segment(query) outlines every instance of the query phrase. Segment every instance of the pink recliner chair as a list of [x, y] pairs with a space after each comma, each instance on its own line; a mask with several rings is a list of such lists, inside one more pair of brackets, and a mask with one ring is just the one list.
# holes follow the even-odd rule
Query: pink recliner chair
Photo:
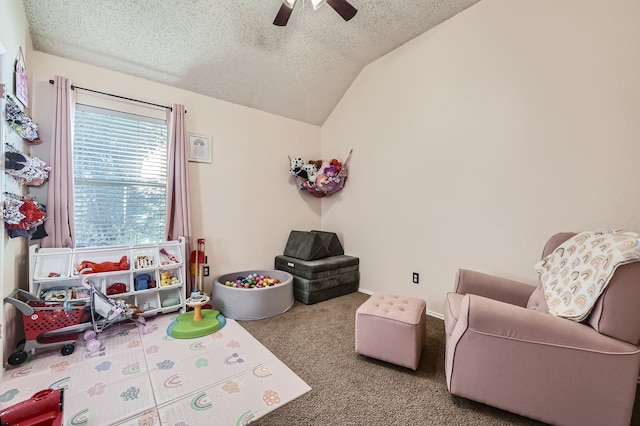
[[[447, 386], [453, 394], [555, 425], [630, 425], [640, 364], [640, 261], [618, 267], [604, 292], [587, 318], [581, 323], [549, 315], [541, 284], [534, 286], [469, 270], [459, 270], [454, 292], [447, 295], [445, 307], [446, 355], [445, 363]], [[560, 233], [550, 238], [544, 249], [543, 258], [575, 233]]]

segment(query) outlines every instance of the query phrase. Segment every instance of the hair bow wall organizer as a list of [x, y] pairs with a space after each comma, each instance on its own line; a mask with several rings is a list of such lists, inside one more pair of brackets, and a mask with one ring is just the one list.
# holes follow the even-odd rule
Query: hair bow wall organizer
[[36, 157], [31, 157], [23, 153], [8, 143], [5, 143], [6, 148], [5, 157], [5, 172], [24, 185], [37, 186], [41, 185], [48, 180], [51, 167], [47, 166], [45, 162]]
[[21, 237], [27, 237], [35, 232], [39, 226], [43, 224], [46, 219], [46, 207], [34, 200], [15, 194], [8, 192], [4, 192], [4, 196], [2, 216], [8, 234], [10, 238]]
[[34, 144], [38, 144], [42, 142], [38, 134], [38, 126], [22, 109], [12, 96], [7, 95], [6, 97], [5, 118], [10, 128], [14, 130], [20, 137]]

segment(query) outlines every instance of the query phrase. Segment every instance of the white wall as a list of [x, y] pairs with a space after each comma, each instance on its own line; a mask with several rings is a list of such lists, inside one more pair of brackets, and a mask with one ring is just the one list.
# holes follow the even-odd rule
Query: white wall
[[[160, 103], [182, 103], [187, 107], [187, 131], [213, 136], [214, 162], [210, 164], [191, 163], [194, 236], [206, 238], [212, 275], [236, 270], [271, 267], [275, 255], [282, 252], [290, 229], [322, 229], [339, 233], [347, 253], [361, 258], [361, 288], [370, 291], [386, 291], [426, 297], [430, 311], [441, 314], [445, 293], [451, 289], [457, 267], [471, 268], [531, 282], [536, 278], [532, 268], [548, 235], [560, 231], [612, 227], [640, 230], [640, 220], [632, 213], [640, 207], [634, 186], [640, 177], [639, 159], [640, 63], [640, 4], [636, 1], [552, 0], [484, 0], [365, 68], [322, 129], [181, 90], [33, 51], [28, 56], [34, 117], [46, 142], [50, 129], [52, 88], [47, 81], [57, 73], [71, 78], [74, 84]], [[343, 192], [320, 200], [298, 192], [287, 174], [287, 155], [302, 155], [311, 158], [345, 158], [350, 148], [354, 148], [349, 180]], [[0, 20], [0, 41], [27, 42], [23, 10], [12, 10]], [[410, 283], [414, 270], [422, 275], [420, 285]]]
[[[20, 47], [25, 57], [27, 72], [31, 71], [29, 53], [31, 46], [25, 14], [21, 2], [10, 1], [2, 3], [2, 11], [0, 15], [0, 42], [6, 51], [4, 55], [4, 68], [0, 74], [0, 83], [4, 83], [8, 92], [14, 96], [14, 66]], [[2, 298], [6, 297], [14, 288], [19, 287], [25, 288], [28, 276], [27, 263], [27, 241], [23, 238], [9, 239], [4, 230], [4, 224], [0, 224], [0, 286]], [[22, 327], [20, 319], [16, 319], [18, 311], [0, 301], [0, 359], [4, 363], [5, 356], [11, 353], [16, 342], [15, 336], [9, 330]], [[0, 132], [4, 133], [0, 140], [0, 157], [3, 161], [0, 165], [0, 185], [2, 192], [6, 191], [22, 195], [25, 191], [17, 182], [4, 174], [4, 141], [23, 151], [28, 150], [27, 146], [15, 132], [9, 130], [6, 126], [0, 125]], [[4, 125], [4, 109], [0, 107], [3, 115], [0, 119]]]
[[[282, 254], [290, 231], [294, 229], [317, 229], [320, 225], [320, 203], [299, 193], [292, 178], [288, 175], [289, 161], [287, 155], [319, 156], [321, 128], [197, 94], [38, 52], [32, 52], [32, 61], [34, 72], [34, 117], [38, 120], [45, 143], [37, 148], [47, 150], [46, 144], [50, 134], [53, 88], [48, 81], [56, 75], [66, 76], [76, 85], [165, 105], [173, 103], [184, 104], [187, 110], [186, 121], [187, 132], [212, 136], [213, 146], [213, 163], [190, 163], [190, 175], [194, 238], [205, 238], [211, 276], [205, 280], [205, 287], [210, 288], [214, 275], [250, 269], [272, 269], [275, 255]], [[78, 102], [115, 102], [78, 91]], [[142, 109], [138, 105], [117, 101], [118, 107]], [[165, 115], [163, 110], [155, 110], [155, 114]], [[40, 158], [46, 157], [48, 153], [40, 151]]]
[[[325, 158], [354, 148], [349, 181], [340, 195], [322, 200], [322, 229], [342, 232], [347, 253], [361, 257], [361, 289], [426, 297], [429, 311], [442, 314], [445, 294], [451, 290], [457, 268], [469, 268], [534, 283], [536, 278], [533, 268], [549, 235], [562, 231], [579, 231], [602, 227], [640, 231], [640, 201], [635, 184], [640, 181], [640, 48], [640, 3], [634, 0], [601, 1], [597, 0], [484, 0], [366, 67], [322, 128], [322, 153]], [[413, 271], [420, 272], [420, 285], [410, 283]]]

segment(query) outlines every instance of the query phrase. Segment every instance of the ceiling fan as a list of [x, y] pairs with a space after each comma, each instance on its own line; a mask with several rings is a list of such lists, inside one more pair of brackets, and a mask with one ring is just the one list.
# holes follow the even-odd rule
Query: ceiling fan
[[[316, 10], [326, 2], [346, 21], [348, 21], [356, 15], [357, 11], [352, 5], [345, 0], [311, 0], [313, 8], [313, 10]], [[282, 4], [273, 24], [279, 26], [286, 26], [296, 2], [296, 0], [283, 0]]]

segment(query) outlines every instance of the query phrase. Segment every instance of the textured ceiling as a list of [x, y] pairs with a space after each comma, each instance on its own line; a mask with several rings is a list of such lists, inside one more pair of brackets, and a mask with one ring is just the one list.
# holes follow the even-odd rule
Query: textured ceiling
[[364, 66], [480, 0], [349, 0], [359, 13], [346, 23], [327, 3], [315, 12], [308, 0], [298, 0], [287, 26], [279, 27], [272, 24], [282, 2], [277, 0], [23, 0], [34, 50], [113, 70], [313, 124], [322, 125]]

